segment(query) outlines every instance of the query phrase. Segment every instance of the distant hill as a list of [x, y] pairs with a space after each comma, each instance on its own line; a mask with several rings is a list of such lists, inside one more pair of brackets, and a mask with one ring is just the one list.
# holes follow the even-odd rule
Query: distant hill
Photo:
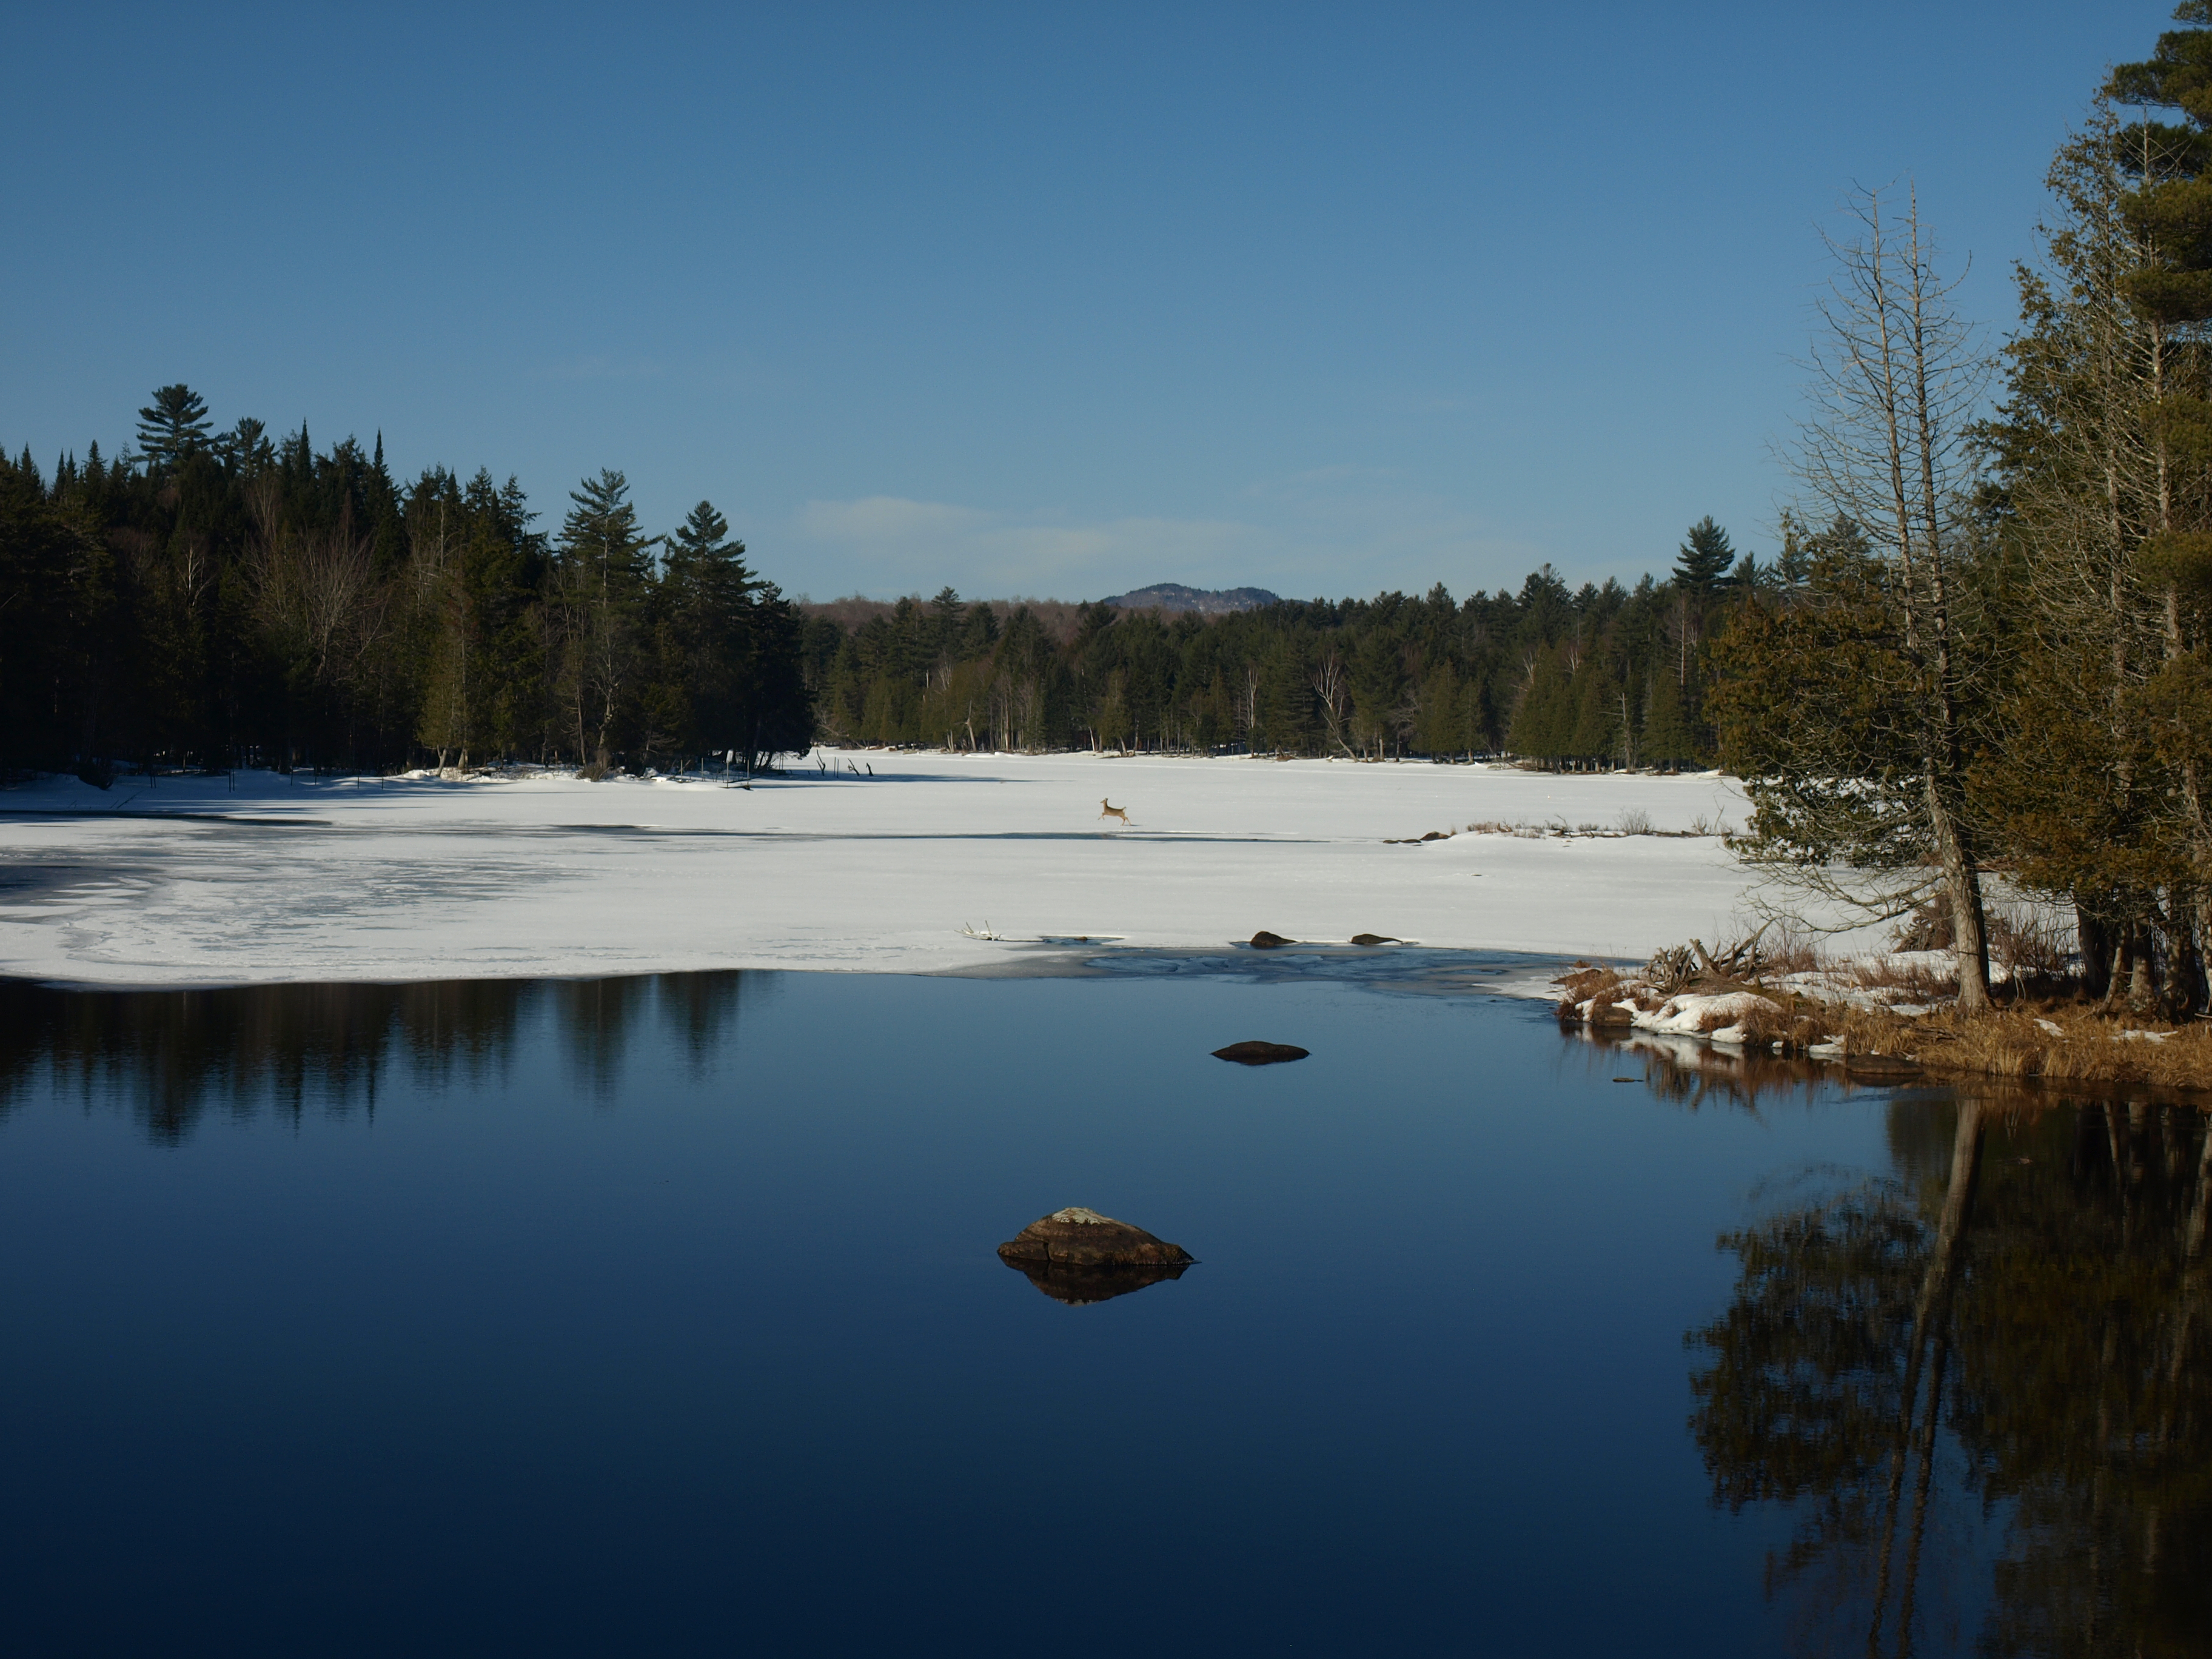
[[1102, 602], [1115, 608], [1217, 615], [1258, 609], [1280, 602], [1278, 594], [1257, 587], [1242, 587], [1227, 590], [1196, 590], [1181, 584], [1162, 583], [1109, 598]]

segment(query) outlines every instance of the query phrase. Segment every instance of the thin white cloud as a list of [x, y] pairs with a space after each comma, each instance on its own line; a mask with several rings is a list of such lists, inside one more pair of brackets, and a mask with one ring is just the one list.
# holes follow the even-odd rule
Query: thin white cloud
[[1203, 587], [1264, 586], [1294, 598], [1364, 596], [1393, 588], [1421, 592], [1440, 580], [1456, 593], [1501, 585], [1516, 587], [1522, 574], [1554, 556], [1537, 534], [1471, 514], [1439, 493], [1408, 488], [1402, 468], [1337, 465], [1265, 480], [1244, 493], [1258, 520], [1132, 516], [1085, 522], [1048, 513], [1014, 513], [886, 495], [806, 502], [789, 523], [797, 547], [787, 583], [814, 592], [928, 593], [948, 583], [969, 596], [1036, 595], [1093, 599], [1167, 580]]
[[844, 501], [811, 501], [797, 514], [795, 527], [841, 585], [874, 592], [927, 590], [950, 580], [964, 591], [1091, 597], [1155, 580], [1243, 580], [1241, 572], [1265, 544], [1257, 527], [1233, 521], [1136, 517], [1089, 523], [878, 495]]
[[861, 545], [940, 541], [988, 525], [994, 516], [978, 509], [943, 503], [879, 495], [845, 501], [811, 501], [799, 511], [799, 527], [803, 534], [815, 540]]

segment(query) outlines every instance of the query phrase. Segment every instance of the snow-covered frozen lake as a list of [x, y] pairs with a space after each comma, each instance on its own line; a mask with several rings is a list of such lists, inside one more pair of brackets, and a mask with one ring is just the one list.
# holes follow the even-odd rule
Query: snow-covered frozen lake
[[[1660, 945], [1726, 934], [1742, 923], [1747, 881], [1716, 836], [1468, 833], [1475, 823], [1614, 830], [1627, 821], [1666, 832], [1742, 823], [1741, 793], [1723, 776], [1554, 775], [1504, 767], [1231, 759], [828, 752], [750, 789], [662, 779], [586, 782], [560, 775], [487, 781], [124, 777], [105, 792], [66, 777], [0, 793], [0, 974], [93, 986], [609, 975], [744, 967], [910, 972], [1020, 970], [1046, 939], [1108, 939], [1141, 948], [1215, 947], [1266, 929], [1295, 939], [1342, 941], [1363, 931], [1447, 948], [1641, 957]], [[1101, 817], [1102, 799], [1127, 811], [1128, 824]]]

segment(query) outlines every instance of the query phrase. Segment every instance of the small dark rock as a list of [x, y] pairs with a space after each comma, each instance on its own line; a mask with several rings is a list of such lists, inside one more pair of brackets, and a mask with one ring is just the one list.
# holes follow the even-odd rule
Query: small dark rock
[[1256, 949], [1276, 949], [1296, 942], [1265, 929], [1255, 933], [1249, 942], [1251, 947]]
[[1350, 943], [1358, 946], [1370, 946], [1403, 942], [1395, 938], [1364, 933], [1353, 935]]
[[1420, 842], [1425, 842], [1450, 838], [1450, 832], [1431, 831], [1419, 837]]
[[1147, 1231], [1076, 1206], [1048, 1214], [1027, 1226], [1015, 1238], [998, 1246], [998, 1255], [1011, 1265], [1031, 1264], [1039, 1268], [1093, 1270], [1112, 1268], [1183, 1267], [1194, 1259], [1179, 1246], [1161, 1240]]
[[1212, 1052], [1215, 1057], [1247, 1066], [1257, 1066], [1291, 1061], [1308, 1057], [1310, 1051], [1299, 1047], [1255, 1041], [1244, 1041]]

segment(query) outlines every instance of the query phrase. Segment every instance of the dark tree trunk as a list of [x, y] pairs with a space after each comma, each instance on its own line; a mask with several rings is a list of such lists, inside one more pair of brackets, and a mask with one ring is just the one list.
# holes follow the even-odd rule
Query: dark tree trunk
[[2075, 904], [2078, 946], [2081, 963], [2084, 991], [2093, 1000], [2103, 1000], [2111, 989], [2111, 975], [2116, 945], [2113, 927], [2078, 896]]

